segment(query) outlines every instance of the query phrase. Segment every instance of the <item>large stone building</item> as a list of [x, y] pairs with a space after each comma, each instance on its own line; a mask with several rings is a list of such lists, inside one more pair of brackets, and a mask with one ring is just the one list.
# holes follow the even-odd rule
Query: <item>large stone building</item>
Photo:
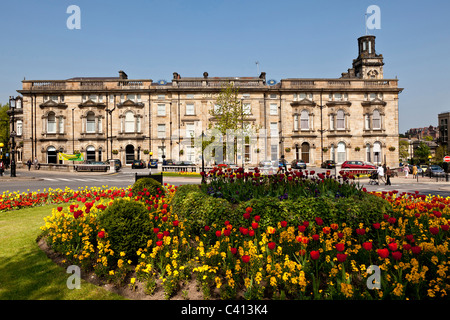
[[134, 158], [148, 160], [150, 152], [161, 159], [162, 155], [174, 160], [192, 160], [198, 163], [198, 151], [188, 142], [192, 133], [197, 133], [207, 129], [211, 116], [208, 110], [214, 108], [215, 100], [224, 84], [232, 82], [237, 87], [249, 121], [268, 131], [269, 135], [277, 134], [277, 140], [265, 140], [266, 148], [262, 151], [251, 143], [245, 147], [245, 162], [252, 166], [265, 159], [277, 159], [283, 154], [288, 161], [298, 158], [311, 165], [320, 165], [322, 161], [333, 159], [338, 163], [348, 160], [362, 160], [374, 163], [386, 163], [390, 167], [398, 166], [398, 97], [402, 89], [398, 87], [398, 79], [383, 79], [383, 56], [375, 52], [375, 36], [368, 35], [358, 38], [358, 56], [353, 61], [352, 67], [338, 78], [327, 79], [321, 78], [290, 78], [279, 81], [267, 80], [264, 72], [258, 77], [210, 77], [205, 71], [202, 77], [185, 77], [175, 72], [171, 81], [143, 79], [129, 79], [125, 72], [120, 71], [118, 77], [80, 77], [63, 80], [24, 80], [22, 89], [17, 91], [23, 96], [22, 108], [16, 110], [16, 126], [19, 162], [37, 157], [41, 163], [59, 163], [56, 153], [82, 153], [87, 160], [102, 160], [118, 158], [128, 165]]

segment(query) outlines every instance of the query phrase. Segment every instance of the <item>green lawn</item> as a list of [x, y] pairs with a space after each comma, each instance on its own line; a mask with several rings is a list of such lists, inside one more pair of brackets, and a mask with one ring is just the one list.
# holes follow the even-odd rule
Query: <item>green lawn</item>
[[37, 245], [36, 240], [40, 233], [40, 228], [44, 223], [43, 218], [51, 214], [51, 209], [58, 205], [53, 205], [0, 213], [0, 300], [98, 300], [123, 299], [123, 297], [81, 280], [81, 289], [67, 289], [66, 282], [70, 274], [66, 273], [65, 269], [53, 263]]

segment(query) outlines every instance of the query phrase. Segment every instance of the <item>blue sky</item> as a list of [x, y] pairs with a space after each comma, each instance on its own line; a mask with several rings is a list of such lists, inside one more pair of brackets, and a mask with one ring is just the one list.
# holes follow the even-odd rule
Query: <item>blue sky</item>
[[[257, 76], [257, 60], [261, 71], [266, 71], [268, 79], [297, 78], [337, 78], [351, 66], [352, 61], [357, 55], [357, 38], [365, 34], [364, 15], [369, 5], [379, 5], [381, 12], [381, 29], [369, 31], [377, 37], [376, 50], [384, 56], [384, 78], [399, 78], [399, 86], [405, 88], [400, 97], [400, 133], [410, 128], [437, 125], [437, 114], [449, 110], [450, 50], [449, 1], [412, 1], [318, 0], [314, 1], [266, 0], [131, 0], [127, 1], [77, 0], [16, 0], [0, 2], [0, 32], [3, 45], [0, 55], [0, 103], [7, 103], [9, 95], [16, 95], [23, 79], [65, 79], [77, 76], [117, 76], [119, 70], [123, 70], [133, 79], [170, 80], [174, 71], [184, 76], [201, 76], [205, 70], [212, 76]], [[69, 5], [78, 5], [81, 10], [81, 30], [67, 29], [66, 22], [70, 15], [66, 11]]]

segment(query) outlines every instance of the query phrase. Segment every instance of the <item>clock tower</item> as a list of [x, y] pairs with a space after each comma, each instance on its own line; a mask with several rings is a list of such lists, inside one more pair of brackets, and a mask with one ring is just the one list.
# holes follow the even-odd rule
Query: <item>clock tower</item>
[[382, 54], [377, 54], [375, 48], [375, 36], [371, 35], [366, 35], [358, 38], [358, 57], [353, 60], [353, 68], [355, 77], [363, 79], [383, 79], [383, 67], [384, 63]]

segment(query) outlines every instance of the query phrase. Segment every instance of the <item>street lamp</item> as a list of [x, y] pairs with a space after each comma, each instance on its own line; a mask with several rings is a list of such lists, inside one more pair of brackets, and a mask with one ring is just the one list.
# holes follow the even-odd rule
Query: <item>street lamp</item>
[[14, 114], [15, 116], [16, 100], [19, 98], [13, 98], [15, 97], [11, 96], [9, 98], [9, 108], [10, 108], [9, 112], [12, 116], [12, 121], [11, 119], [12, 125], [12, 130], [10, 135], [12, 140], [11, 143], [11, 167], [10, 176], [12, 177], [16, 177], [16, 173], [15, 152], [15, 146], [16, 148], [15, 142], [15, 138], [16, 134], [14, 128], [15, 130], [15, 119]]
[[244, 167], [245, 163], [244, 164], [245, 158], [245, 145], [244, 126], [244, 114], [243, 103], [244, 97], [241, 97], [241, 125], [242, 143], [242, 149], [241, 153], [242, 161], [242, 167], [243, 171], [245, 171]]
[[205, 136], [204, 131], [202, 131], [201, 138], [201, 145], [202, 167], [202, 177], [201, 184], [206, 183], [205, 175], [204, 162], [204, 146], [203, 141]]

